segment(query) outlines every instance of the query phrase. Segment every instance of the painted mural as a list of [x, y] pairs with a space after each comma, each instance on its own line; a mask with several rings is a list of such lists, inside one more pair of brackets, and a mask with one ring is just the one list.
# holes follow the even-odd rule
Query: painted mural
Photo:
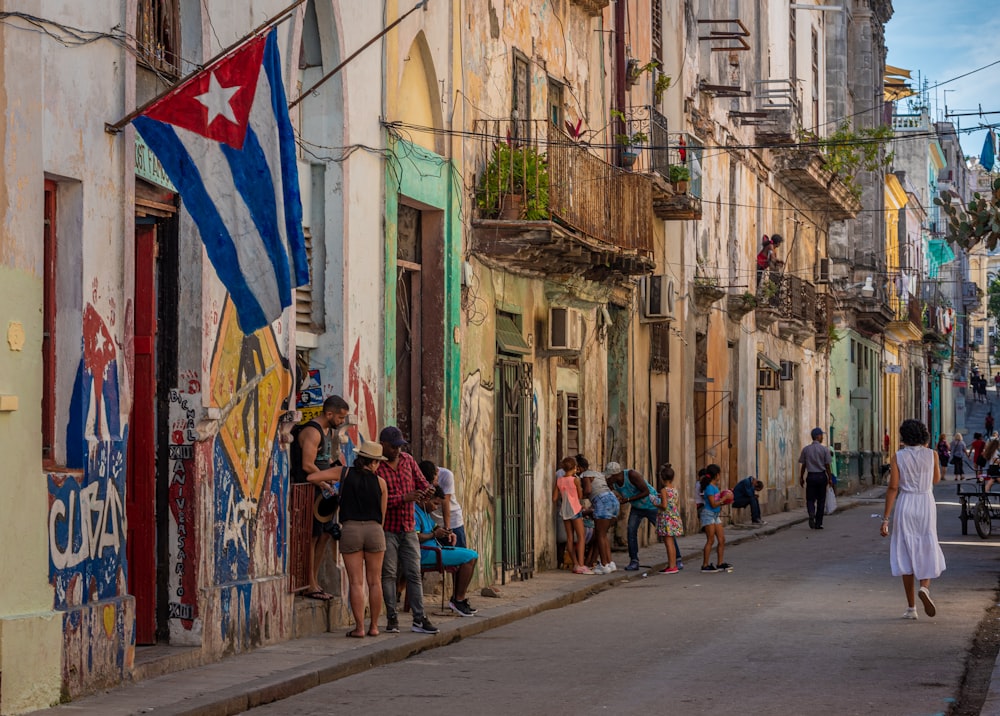
[[493, 488], [493, 441], [494, 387], [492, 383], [484, 383], [481, 372], [477, 370], [468, 376], [463, 383], [461, 398], [461, 432], [464, 437], [461, 455], [461, 477], [463, 484], [460, 495], [467, 527], [466, 531], [471, 547], [479, 552], [480, 558], [477, 568], [485, 584], [493, 582], [495, 496]]
[[171, 519], [169, 525], [169, 547], [173, 562], [168, 577], [168, 613], [172, 643], [186, 643], [179, 631], [191, 631], [195, 626], [198, 615], [197, 570], [199, 545], [196, 516], [196, 474], [195, 445], [198, 439], [196, 428], [196, 406], [201, 404], [201, 383], [194, 371], [181, 374], [182, 387], [171, 391], [169, 398], [170, 444], [168, 450], [170, 472], [168, 497]]
[[287, 456], [278, 443], [279, 427], [293, 397], [291, 374], [280, 350], [275, 328], [268, 326], [247, 336], [240, 331], [232, 304], [228, 300], [223, 310], [211, 363], [209, 405], [222, 411], [217, 434], [212, 442], [196, 445], [195, 456], [199, 469], [212, 475], [212, 570], [212, 583], [226, 587], [219, 591], [219, 621], [222, 639], [233, 647], [259, 640], [259, 620], [251, 616], [251, 605], [256, 597], [252, 580], [284, 573], [287, 509], [284, 484], [288, 474]]
[[82, 352], [70, 401], [66, 435], [66, 471], [47, 474], [48, 500], [49, 576], [54, 594], [53, 607], [64, 612], [64, 679], [68, 693], [75, 694], [90, 686], [116, 683], [131, 665], [134, 655], [134, 611], [131, 599], [127, 598], [126, 517], [126, 474], [125, 457], [128, 429], [123, 423], [119, 386], [125, 356], [121, 345], [113, 339], [111, 329], [93, 305], [88, 303], [83, 314]]

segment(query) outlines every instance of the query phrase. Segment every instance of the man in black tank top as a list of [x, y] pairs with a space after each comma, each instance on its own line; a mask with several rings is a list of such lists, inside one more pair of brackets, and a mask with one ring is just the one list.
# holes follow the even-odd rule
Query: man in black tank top
[[[333, 444], [332, 433], [345, 423], [349, 408], [345, 400], [339, 396], [333, 395], [324, 401], [322, 412], [309, 422], [300, 430], [296, 439], [301, 453], [301, 468], [304, 478], [341, 464], [335, 453], [340, 446]], [[313, 524], [311, 549], [307, 550], [308, 555], [310, 584], [304, 593], [305, 597], [326, 601], [333, 599], [331, 595], [321, 588], [318, 578], [319, 566], [326, 547], [330, 540], [330, 528], [337, 524], [334, 519], [324, 523], [314, 519]]]

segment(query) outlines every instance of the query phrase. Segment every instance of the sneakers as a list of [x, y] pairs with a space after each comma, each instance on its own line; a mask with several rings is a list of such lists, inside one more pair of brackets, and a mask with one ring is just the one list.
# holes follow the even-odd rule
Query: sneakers
[[415, 618], [414, 619], [410, 630], [417, 633], [432, 634], [437, 634], [440, 630], [432, 624], [428, 618], [425, 616], [419, 619]]
[[732, 572], [734, 567], [728, 563], [720, 563], [717, 568], [717, 571], [721, 571]]
[[676, 562], [677, 569], [679, 570], [679, 571], [684, 569], [684, 564], [679, 558]]
[[919, 587], [918, 596], [923, 606], [925, 614], [929, 617], [934, 617], [936, 613], [936, 606], [931, 598], [927, 587]]
[[902, 616], [902, 619], [911, 620], [917, 620], [918, 618], [915, 606], [906, 610]]
[[579, 565], [573, 569], [574, 574], [591, 575], [596, 574], [593, 570], [588, 567], [584, 565]]
[[657, 571], [657, 573], [662, 574], [677, 574], [680, 570], [676, 567], [671, 569], [669, 566]]
[[708, 573], [715, 573], [719, 571], [714, 564], [710, 563], [709, 564], [701, 567], [701, 572]]
[[618, 569], [614, 561], [610, 561], [606, 566], [605, 564], [606, 573], [613, 573]]
[[608, 569], [602, 564], [598, 563], [593, 569], [593, 574], [598, 575], [604, 575], [610, 573]]
[[385, 630], [388, 633], [399, 633], [400, 630], [397, 618], [387, 618], [387, 624]]
[[467, 600], [458, 600], [453, 596], [447, 605], [456, 613], [462, 617], [471, 617], [475, 615], [475, 611], [470, 607]]
[[640, 566], [638, 560], [633, 559], [629, 563], [624, 569], [627, 571], [637, 571]]
[[768, 524], [766, 521], [762, 520], [752, 521], [752, 525], [759, 527]]

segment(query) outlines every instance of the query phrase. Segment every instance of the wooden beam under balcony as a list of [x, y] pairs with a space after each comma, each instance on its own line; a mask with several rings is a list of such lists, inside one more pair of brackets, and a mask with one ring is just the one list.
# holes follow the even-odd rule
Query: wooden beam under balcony
[[807, 149], [794, 148], [775, 150], [774, 170], [778, 179], [797, 192], [807, 205], [817, 210], [829, 213], [832, 220], [845, 220], [855, 218], [861, 209], [860, 201], [836, 175], [826, 168], [826, 162], [820, 153]]
[[555, 221], [516, 221], [483, 219], [473, 221], [471, 249], [474, 254], [497, 262], [513, 272], [528, 276], [576, 275], [593, 280], [645, 274], [653, 270], [655, 263], [651, 252], [637, 249], [625, 249], [605, 243], [573, 230]]
[[601, 15], [604, 9], [609, 6], [611, 0], [572, 0], [572, 3], [579, 6], [590, 15], [594, 16]]
[[677, 193], [671, 184], [658, 174], [651, 174], [652, 182], [652, 191], [651, 195], [653, 212], [658, 218], [666, 220], [700, 220], [702, 216], [702, 203], [700, 198], [690, 193]]

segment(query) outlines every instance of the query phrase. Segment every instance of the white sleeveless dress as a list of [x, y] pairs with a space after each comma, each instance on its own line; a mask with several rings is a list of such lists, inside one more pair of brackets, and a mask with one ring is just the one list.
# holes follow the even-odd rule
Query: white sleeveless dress
[[936, 506], [932, 490], [933, 486], [934, 463], [937, 458], [935, 451], [925, 447], [903, 447], [895, 454], [899, 473], [899, 490], [894, 509], [890, 549], [890, 563], [893, 576], [912, 574], [917, 580], [937, 578], [946, 567], [944, 556], [937, 539], [936, 516]]

